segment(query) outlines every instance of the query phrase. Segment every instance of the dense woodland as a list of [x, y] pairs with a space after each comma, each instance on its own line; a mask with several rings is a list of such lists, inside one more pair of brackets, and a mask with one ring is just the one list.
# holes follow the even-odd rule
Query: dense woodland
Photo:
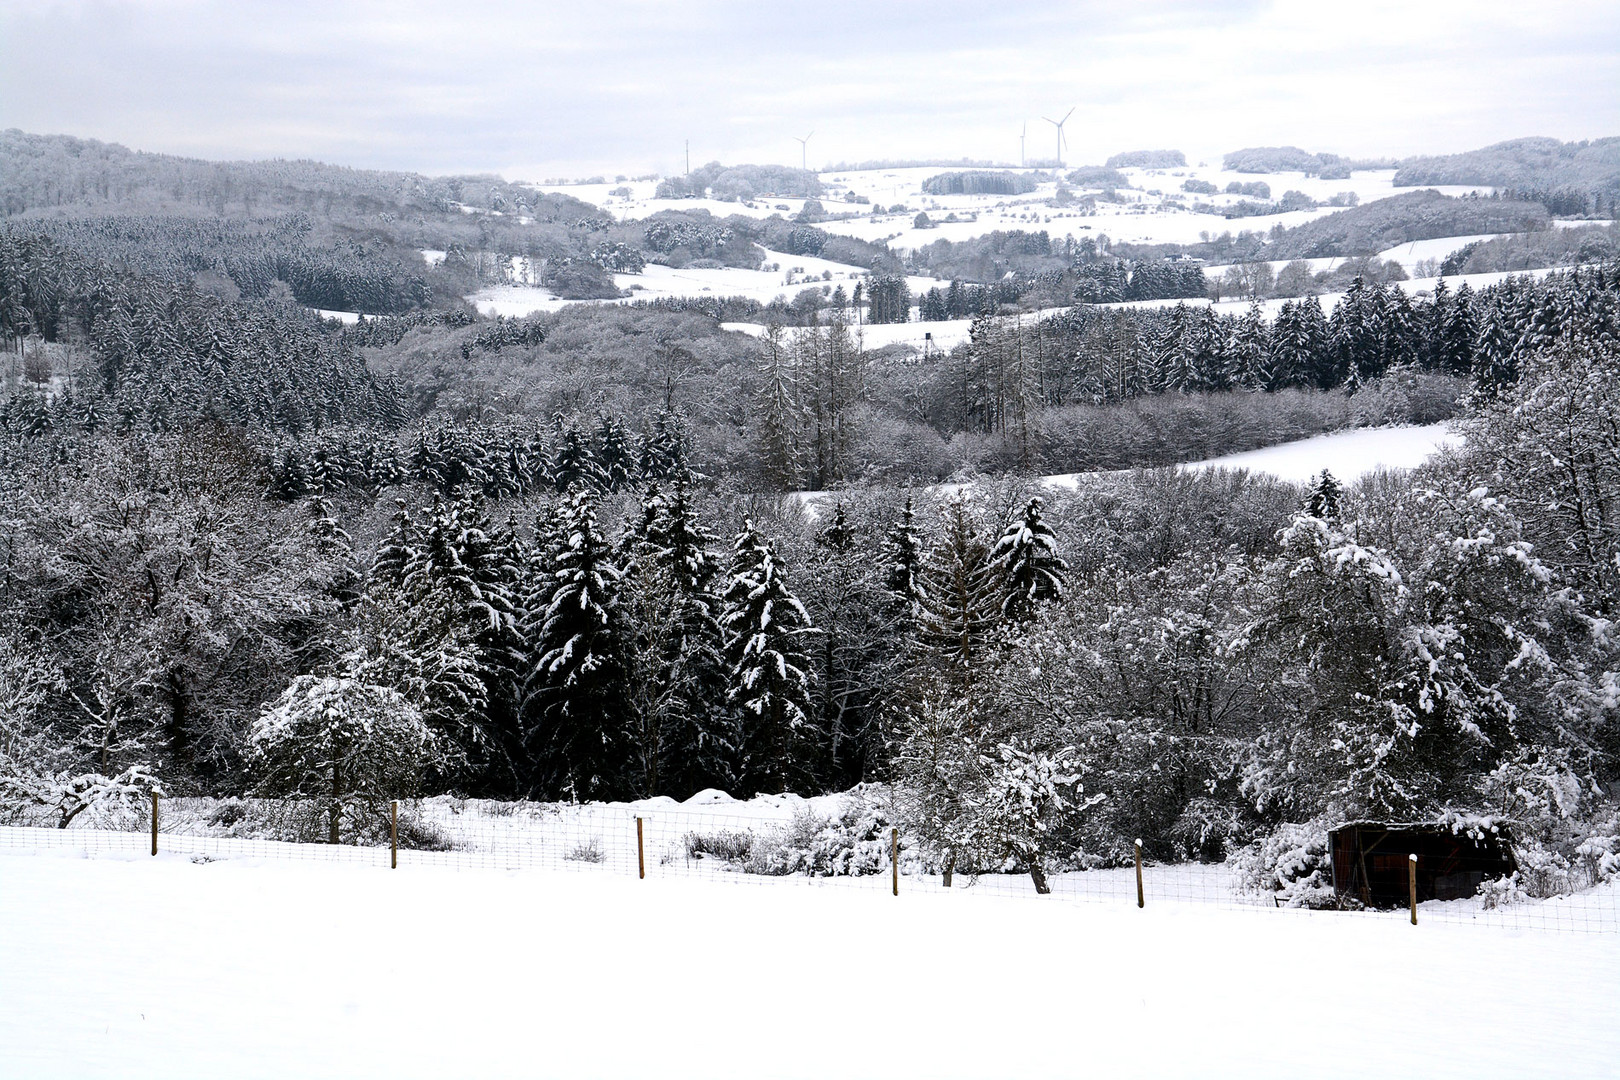
[[[578, 306], [531, 320], [485, 320], [434, 291], [433, 267], [410, 265], [389, 233], [358, 252], [344, 210], [248, 215], [180, 212], [165, 204], [104, 214], [18, 215], [0, 227], [0, 337], [7, 362], [0, 441], [0, 809], [51, 808], [65, 823], [93, 800], [159, 785], [172, 792], [290, 794], [336, 802], [378, 792], [591, 799], [895, 785], [898, 816], [944, 869], [1016, 865], [1030, 872], [1125, 859], [1136, 836], [1159, 858], [1219, 858], [1241, 848], [1286, 866], [1305, 903], [1322, 868], [1312, 829], [1350, 816], [1441, 817], [1472, 829], [1510, 822], [1524, 847], [1525, 890], [1564, 887], [1618, 870], [1620, 606], [1620, 278], [1612, 265], [1421, 297], [1360, 277], [1329, 311], [1313, 298], [1233, 317], [1186, 304], [1139, 310], [1088, 305], [1040, 318], [979, 286], [969, 342], [945, 353], [864, 349], [857, 296], [766, 311], [762, 339], [725, 331], [704, 305]], [[1244, 475], [1150, 468], [1347, 425], [1457, 416], [1467, 447], [1411, 474], [1376, 476], [1348, 490], [1324, 473], [1308, 490]], [[321, 288], [371, 290], [394, 311], [346, 328], [309, 311]], [[1029, 480], [1037, 473], [1130, 467], [1062, 491]], [[695, 256], [685, 216], [638, 224]], [[1123, 290], [1154, 263], [1108, 271]]]

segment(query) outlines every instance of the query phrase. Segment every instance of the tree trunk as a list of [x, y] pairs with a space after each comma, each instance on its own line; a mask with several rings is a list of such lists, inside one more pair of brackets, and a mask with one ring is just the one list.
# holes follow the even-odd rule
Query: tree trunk
[[954, 864], [956, 860], [956, 852], [953, 850], [948, 852], [942, 869], [942, 883], [943, 887], [948, 889], [952, 887]]
[[340, 843], [341, 801], [342, 794], [341, 773], [340, 764], [334, 760], [332, 768], [332, 802], [329, 812], [329, 844], [336, 845]]
[[1044, 895], [1049, 894], [1051, 890], [1038, 856], [1030, 858], [1029, 869], [1037, 894]]

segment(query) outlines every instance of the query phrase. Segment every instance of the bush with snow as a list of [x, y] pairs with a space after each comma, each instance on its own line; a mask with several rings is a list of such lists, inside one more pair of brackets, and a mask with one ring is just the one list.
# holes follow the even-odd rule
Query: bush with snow
[[261, 715], [250, 735], [250, 760], [263, 794], [290, 797], [326, 819], [328, 842], [339, 843], [344, 820], [383, 816], [386, 802], [415, 794], [421, 776], [434, 759], [435, 740], [417, 708], [395, 690], [341, 677], [300, 676]]
[[1338, 908], [1354, 902], [1337, 895], [1333, 887], [1328, 823], [1320, 819], [1302, 824], [1283, 824], [1271, 834], [1236, 852], [1229, 861], [1235, 888], [1241, 894], [1270, 894], [1281, 906], [1311, 908]]
[[0, 776], [0, 820], [28, 824], [43, 815], [56, 827], [65, 829], [76, 822], [94, 827], [125, 830], [137, 828], [149, 819], [151, 794], [162, 791], [161, 786], [144, 765], [135, 765], [110, 778], [98, 773]]

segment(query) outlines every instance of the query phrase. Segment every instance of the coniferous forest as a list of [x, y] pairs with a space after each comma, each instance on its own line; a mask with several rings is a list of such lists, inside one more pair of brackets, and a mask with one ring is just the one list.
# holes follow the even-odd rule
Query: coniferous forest
[[[833, 791], [876, 780], [903, 790], [909, 827], [942, 852], [966, 849], [987, 815], [1034, 821], [1050, 849], [1121, 861], [1139, 836], [1157, 858], [1209, 859], [1322, 819], [1511, 821], [1549, 874], [1620, 853], [1620, 305], [1620, 264], [1416, 296], [1361, 276], [1328, 308], [1312, 296], [1231, 316], [1204, 306], [1029, 308], [1027, 296], [1102, 282], [1126, 299], [1201, 296], [1171, 264], [1065, 250], [1062, 270], [984, 283], [954, 281], [923, 299], [934, 318], [973, 317], [970, 340], [944, 352], [865, 347], [861, 328], [905, 288], [898, 259], [876, 250], [868, 295], [827, 292], [773, 305], [718, 299], [573, 307], [516, 321], [481, 317], [458, 296], [519, 254], [584, 287], [641, 258], [730, 257], [736, 236], [674, 216], [636, 231], [600, 222], [578, 201], [534, 198], [550, 253], [502, 241], [503, 219], [463, 211], [475, 181], [440, 191], [390, 174], [206, 171], [112, 157], [115, 164], [11, 179], [0, 236], [0, 612], [0, 805], [70, 805], [98, 785], [220, 795], [272, 790], [286, 779], [264, 747], [267, 718], [292, 716], [318, 692], [369, 700], [399, 723], [384, 770], [397, 791], [554, 800]], [[1326, 471], [1305, 488], [1242, 473], [1173, 471], [1165, 466], [1352, 425], [1453, 419], [1464, 443], [1420, 469], [1342, 484]], [[831, 240], [810, 224], [774, 223], [776, 241], [823, 251]], [[521, 193], [478, 181], [487, 211], [518, 213]], [[1036, 475], [1092, 471], [1071, 490], [1039, 485]], [[767, 324], [759, 339], [721, 328], [742, 313]], [[457, 253], [432, 267], [417, 246]], [[366, 313], [345, 326], [320, 309]]]

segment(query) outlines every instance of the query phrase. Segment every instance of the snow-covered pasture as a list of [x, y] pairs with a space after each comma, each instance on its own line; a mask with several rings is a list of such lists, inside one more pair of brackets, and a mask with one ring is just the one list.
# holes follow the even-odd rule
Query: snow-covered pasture
[[[441, 865], [298, 861], [125, 852], [84, 859], [3, 851], [0, 868], [0, 1074], [9, 1077], [713, 1077], [1264, 1076], [1609, 1076], [1620, 1053], [1612, 996], [1620, 970], [1620, 935], [1542, 934], [1367, 914], [1225, 909], [1157, 901], [1075, 904], [904, 880], [898, 898], [881, 888], [726, 888], [715, 878], [638, 877], [614, 866], [587, 873], [450, 868]], [[1329, 1053], [1350, 1015], [1355, 1050]]]
[[[1177, 468], [1193, 470], [1227, 469], [1266, 474], [1288, 482], [1307, 483], [1325, 468], [1348, 484], [1377, 471], [1415, 468], [1443, 449], [1460, 445], [1461, 438], [1446, 421], [1434, 424], [1354, 429], [1330, 433], [1249, 451], [1182, 464]], [[1041, 482], [1052, 487], [1073, 488], [1087, 476], [1104, 474], [1071, 473], [1043, 477]]]
[[[467, 298], [487, 316], [520, 317], [538, 312], [552, 311], [571, 303], [618, 303], [679, 297], [743, 297], [766, 304], [779, 297], [789, 301], [803, 289], [842, 287], [847, 295], [868, 273], [860, 268], [810, 256], [792, 255], [758, 247], [762, 262], [776, 269], [754, 270], [731, 267], [673, 267], [649, 263], [640, 274], [613, 274], [615, 285], [630, 294], [622, 300], [594, 301], [566, 301], [545, 289], [519, 283], [488, 287]], [[914, 276], [906, 279], [914, 294], [940, 284], [932, 279]]]

